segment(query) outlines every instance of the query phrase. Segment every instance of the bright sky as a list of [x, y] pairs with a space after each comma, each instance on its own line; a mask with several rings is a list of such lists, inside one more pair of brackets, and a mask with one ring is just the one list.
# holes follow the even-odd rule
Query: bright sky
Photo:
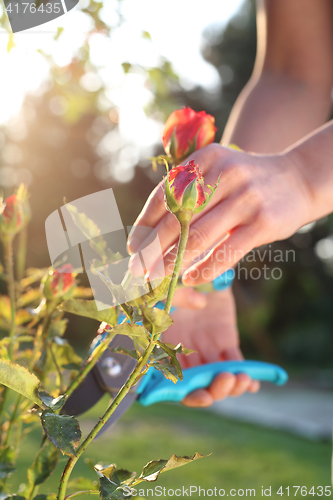
[[[204, 61], [200, 54], [201, 36], [204, 29], [210, 24], [223, 25], [241, 6], [243, 0], [206, 0], [202, 2], [193, 2], [193, 0], [169, 0], [165, 2], [157, 0], [123, 0], [122, 11], [126, 21], [122, 27], [114, 31], [110, 39], [98, 34], [91, 37], [90, 41], [91, 57], [94, 63], [100, 66], [99, 75], [109, 86], [108, 96], [120, 109], [120, 131], [129, 139], [140, 143], [140, 157], [144, 148], [159, 140], [160, 129], [150, 122], [144, 114], [143, 108], [151, 98], [149, 91], [144, 87], [142, 78], [138, 75], [124, 75], [120, 63], [124, 61], [135, 62], [148, 66], [156, 64], [161, 55], [170, 60], [185, 86], [198, 83], [211, 88], [218, 84], [218, 77], [215, 69]], [[5, 123], [19, 112], [26, 92], [36, 91], [48, 75], [48, 66], [43, 57], [35, 50], [39, 48], [51, 54], [59, 65], [65, 65], [69, 63], [74, 52], [81, 44], [90, 25], [89, 17], [81, 12], [79, 7], [87, 7], [89, 0], [80, 0], [79, 5], [67, 14], [39, 27], [15, 34], [15, 48], [7, 53], [8, 34], [4, 30], [0, 30], [0, 56], [2, 63], [0, 85], [1, 104], [0, 109], [0, 123]], [[102, 13], [103, 21], [111, 25], [117, 22], [116, 8], [118, 4], [117, 0], [106, 0]], [[89, 86], [99, 85], [95, 75], [90, 75], [83, 84]], [[60, 25], [65, 28], [58, 40], [54, 42], [54, 35]], [[152, 41], [144, 40], [141, 35], [143, 30], [150, 32]], [[140, 124], [141, 137], [134, 138]], [[137, 158], [130, 158], [127, 162], [129, 167]], [[122, 180], [128, 180], [123, 177], [126, 160], [122, 166]]]

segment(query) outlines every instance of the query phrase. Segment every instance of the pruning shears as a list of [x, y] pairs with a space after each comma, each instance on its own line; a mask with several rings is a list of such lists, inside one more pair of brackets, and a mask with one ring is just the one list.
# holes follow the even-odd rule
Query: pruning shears
[[[245, 361], [224, 361], [200, 365], [183, 370], [183, 380], [175, 384], [170, 380], [166, 379], [161, 372], [152, 367], [147, 372], [124, 398], [103, 428], [103, 432], [118, 420], [135, 400], [144, 406], [148, 406], [155, 403], [168, 401], [181, 402], [188, 394], [197, 389], [209, 387], [216, 375], [225, 372], [236, 374], [244, 373], [257, 380], [270, 382], [280, 386], [288, 381], [288, 376], [285, 370], [276, 365], [264, 362], [247, 360]], [[62, 410], [63, 413], [76, 416], [85, 412], [97, 403], [107, 391], [113, 399], [126, 381], [137, 363], [136, 359], [115, 350], [120, 347], [130, 350], [134, 348], [132, 339], [124, 335], [116, 335], [100, 359], [89, 373], [82, 383], [67, 400]], [[213, 289], [218, 290], [223, 290], [229, 287], [233, 280], [233, 272], [231, 269], [213, 281]], [[94, 349], [103, 339], [104, 332], [95, 338], [93, 345]], [[154, 307], [162, 307], [163, 303], [159, 303]], [[120, 317], [119, 322], [123, 321], [124, 317]]]

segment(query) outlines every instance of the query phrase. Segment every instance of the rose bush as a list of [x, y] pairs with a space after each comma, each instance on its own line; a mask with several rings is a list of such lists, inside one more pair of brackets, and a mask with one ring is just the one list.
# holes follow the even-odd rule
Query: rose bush
[[[78, 460], [137, 381], [152, 365], [174, 383], [183, 378], [177, 355], [183, 348], [162, 343], [159, 336], [174, 322], [169, 315], [186, 245], [190, 221], [194, 213], [207, 205], [214, 192], [212, 187], [210, 194], [205, 194], [203, 179], [198, 167], [191, 161], [187, 165], [168, 171], [165, 182], [165, 202], [180, 222], [180, 240], [176, 261], [172, 275], [164, 278], [163, 282], [138, 298], [115, 307], [97, 308], [90, 289], [80, 286], [73, 268], [68, 262], [55, 269], [24, 269], [26, 238], [18, 238], [17, 252], [13, 255], [13, 239], [25, 230], [30, 214], [26, 189], [22, 186], [1, 204], [0, 223], [0, 235], [4, 249], [4, 267], [0, 269], [0, 278], [6, 282], [9, 295], [0, 295], [0, 328], [3, 333], [0, 343], [0, 492], [3, 499], [41, 500], [38, 490], [56, 468], [60, 453], [69, 457], [59, 481], [58, 500], [62, 500], [86, 493], [99, 494], [102, 500], [119, 500], [132, 498], [132, 488], [142, 481], [155, 481], [161, 472], [183, 465], [202, 457], [197, 453], [191, 457], [179, 457], [149, 462], [139, 475], [121, 469], [118, 474], [115, 464], [96, 469], [100, 485], [85, 478], [78, 478], [76, 491], [67, 496], [67, 488], [71, 473]], [[104, 413], [86, 436], [82, 438], [79, 422], [74, 416], [59, 414], [66, 401], [104, 354], [115, 334], [127, 335], [133, 339], [135, 350], [121, 352], [136, 359], [136, 367]], [[9, 481], [14, 469], [22, 438], [37, 423], [41, 424], [45, 436], [38, 452], [27, 471], [27, 480], [16, 493], [12, 491]], [[67, 326], [66, 312], [93, 319], [100, 324], [96, 338], [86, 359], [82, 359], [64, 337]], [[90, 247], [96, 254], [96, 266], [117, 261], [121, 256], [112, 253], [101, 234], [97, 240], [91, 237]], [[93, 230], [96, 235], [96, 224], [72, 206], [70, 210], [73, 221], [86, 237]], [[186, 129], [195, 135], [193, 145], [204, 144], [200, 126], [194, 126], [193, 115], [187, 112], [193, 123]], [[95, 271], [116, 298], [119, 285], [112, 284], [110, 276]], [[166, 298], [164, 310], [154, 307], [156, 303]], [[185, 140], [185, 121], [181, 140]], [[199, 114], [200, 119], [207, 119], [204, 113]], [[55, 493], [46, 500], [56, 499]], [[19, 265], [14, 267], [14, 257]], [[126, 319], [119, 322], [124, 314]], [[83, 483], [86, 489], [79, 488]], [[107, 273], [107, 266], [102, 269]]]

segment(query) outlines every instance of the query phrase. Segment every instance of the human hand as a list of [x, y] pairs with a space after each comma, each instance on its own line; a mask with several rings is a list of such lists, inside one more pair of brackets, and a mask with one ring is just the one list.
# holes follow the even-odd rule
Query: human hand
[[[191, 288], [177, 289], [174, 302], [178, 309], [173, 313], [174, 323], [163, 335], [163, 341], [177, 345], [180, 341], [186, 348], [197, 351], [189, 355], [178, 355], [182, 368], [188, 368], [196, 365], [226, 360], [242, 360], [243, 357], [239, 347], [239, 339], [237, 327], [235, 305], [233, 295], [230, 288], [221, 292], [214, 292], [207, 295], [197, 292]], [[209, 406], [216, 400], [221, 400], [229, 396], [234, 397], [239, 396], [247, 391], [253, 393], [259, 391], [260, 383], [245, 374], [234, 375], [230, 373], [223, 373], [215, 377], [209, 388], [196, 390], [187, 396], [183, 401], [184, 405], [194, 407], [198, 406], [203, 407]]]
[[[183, 282], [187, 285], [195, 285], [211, 281], [236, 263], [251, 250], [260, 245], [287, 238], [303, 225], [311, 220], [309, 209], [310, 203], [308, 189], [297, 165], [286, 155], [254, 155], [225, 148], [217, 144], [212, 144], [195, 152], [190, 158], [195, 160], [205, 178], [205, 184], [214, 184], [221, 174], [220, 184], [208, 207], [193, 217], [184, 262], [187, 269], [183, 276]], [[162, 182], [151, 194], [135, 225], [141, 226], [155, 227], [160, 239], [166, 269], [172, 269], [175, 255], [174, 247], [177, 242], [179, 233], [179, 225], [174, 215], [168, 212], [165, 207]], [[129, 241], [129, 249], [133, 253], [146, 243], [140, 239], [139, 233], [134, 230]], [[157, 266], [159, 256], [151, 255], [147, 266], [153, 275]], [[138, 257], [133, 255], [130, 265], [134, 271]]]

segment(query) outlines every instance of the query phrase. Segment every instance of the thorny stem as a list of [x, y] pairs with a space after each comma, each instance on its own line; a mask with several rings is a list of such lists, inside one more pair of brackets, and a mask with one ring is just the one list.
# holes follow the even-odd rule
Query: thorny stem
[[138, 377], [144, 369], [148, 361], [150, 355], [155, 345], [155, 342], [151, 336], [150, 342], [145, 352], [139, 360], [137, 365], [128, 379], [104, 414], [79, 447], [76, 452], [76, 456], [70, 457], [63, 472], [59, 487], [58, 500], [64, 500], [65, 498], [68, 481], [72, 471], [76, 463], [88, 446], [96, 436], [127, 394], [132, 386], [137, 382]]
[[[159, 336], [151, 336], [149, 344], [144, 353], [138, 361], [137, 365], [130, 376], [97, 424], [94, 427], [78, 448], [75, 456], [71, 456], [66, 465], [61, 478], [58, 495], [58, 500], [66, 500], [76, 495], [65, 496], [68, 482], [72, 471], [77, 462], [88, 446], [97, 435], [114, 412], [124, 398], [129, 392], [131, 388], [137, 381], [139, 376], [147, 367], [149, 357], [153, 350], [156, 342]], [[169, 313], [176, 288], [188, 239], [191, 215], [194, 214], [185, 214], [180, 223], [180, 237], [176, 260], [169, 288], [165, 307], [165, 311]], [[97, 356], [91, 357], [84, 369], [73, 382], [66, 392], [69, 396], [81, 382], [92, 367], [100, 357], [100, 351]]]
[[180, 223], [180, 236], [176, 259], [169, 288], [165, 306], [165, 312], [170, 313], [171, 308], [174, 295], [176, 290], [178, 279], [181, 269], [184, 255], [188, 239], [189, 234], [190, 222], [189, 220], [185, 220]]

